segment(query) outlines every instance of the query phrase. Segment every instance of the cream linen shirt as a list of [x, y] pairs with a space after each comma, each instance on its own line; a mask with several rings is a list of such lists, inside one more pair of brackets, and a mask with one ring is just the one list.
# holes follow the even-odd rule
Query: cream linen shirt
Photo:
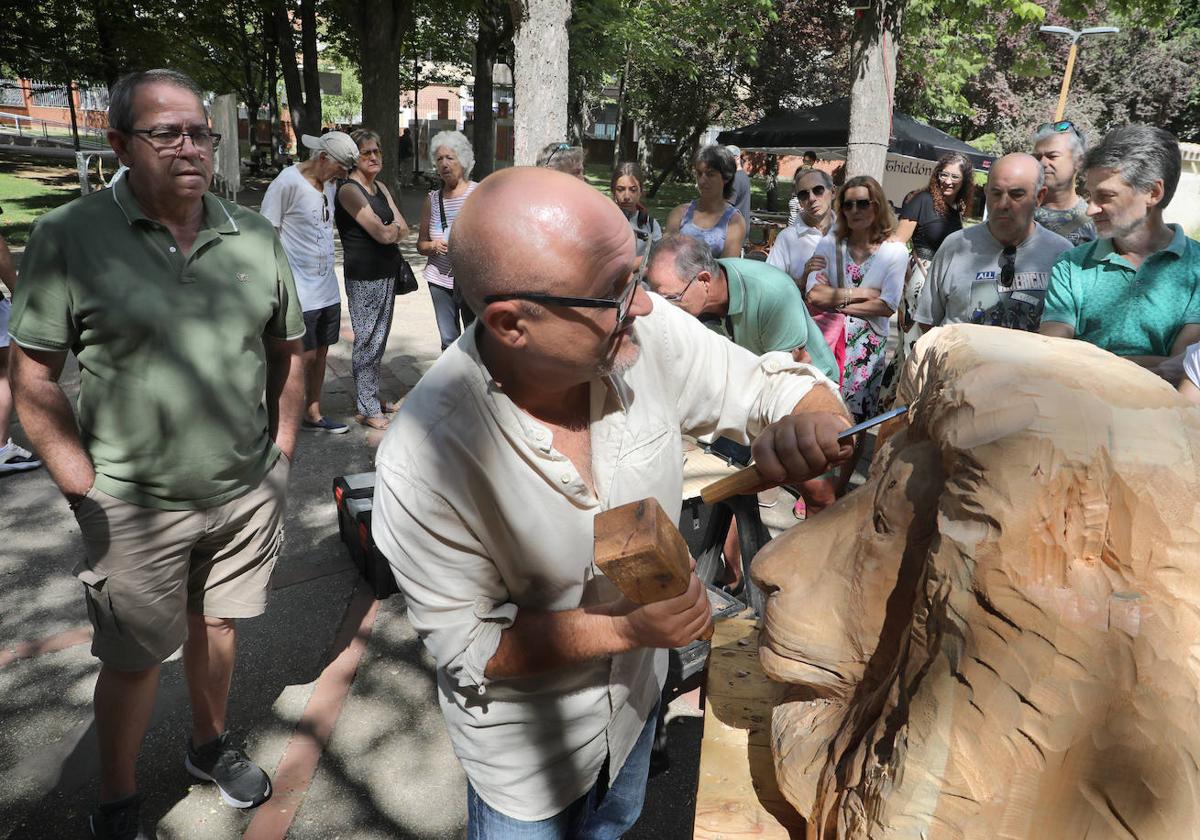
[[389, 561], [408, 604], [409, 618], [436, 661], [438, 694], [451, 741], [473, 787], [490, 807], [520, 820], [541, 820], [562, 811], [595, 783], [607, 755], [615, 779], [658, 699], [666, 674], [666, 651], [641, 649], [527, 678], [488, 680], [483, 672], [520, 608], [557, 611], [614, 600], [620, 595], [593, 565], [593, 518], [601, 511], [653, 495], [674, 522], [682, 502], [682, 435], [723, 434], [743, 442], [789, 412], [817, 381], [837, 391], [816, 369], [779, 352], [756, 357], [652, 294], [653, 310], [633, 325], [642, 356], [626, 372], [591, 383], [591, 434], [595, 496], [569, 460], [552, 447], [552, 431], [518, 408], [491, 378], [479, 356], [473, 329], [446, 351], [403, 402], [378, 451], [373, 523], [374, 540]]

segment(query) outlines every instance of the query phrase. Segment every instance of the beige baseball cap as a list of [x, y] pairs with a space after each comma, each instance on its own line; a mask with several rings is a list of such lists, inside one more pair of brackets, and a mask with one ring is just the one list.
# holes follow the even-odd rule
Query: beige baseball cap
[[359, 151], [357, 146], [348, 134], [338, 131], [330, 131], [319, 136], [303, 135], [302, 142], [307, 148], [317, 151], [323, 151], [331, 158], [340, 164], [352, 169], [356, 166], [359, 158]]

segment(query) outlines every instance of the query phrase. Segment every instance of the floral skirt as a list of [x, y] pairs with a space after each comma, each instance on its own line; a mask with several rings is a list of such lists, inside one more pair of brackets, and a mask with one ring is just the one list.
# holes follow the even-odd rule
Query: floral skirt
[[880, 389], [883, 377], [886, 336], [882, 337], [873, 331], [868, 321], [851, 316], [846, 316], [846, 362], [842, 385], [842, 395], [852, 415], [859, 421], [872, 417], [880, 412]]

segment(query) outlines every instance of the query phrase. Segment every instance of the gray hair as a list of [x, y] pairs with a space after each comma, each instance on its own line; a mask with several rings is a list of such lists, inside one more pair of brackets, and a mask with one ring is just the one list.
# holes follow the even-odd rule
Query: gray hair
[[431, 166], [436, 169], [436, 159], [438, 148], [448, 148], [457, 158], [464, 171], [464, 178], [469, 178], [475, 163], [474, 151], [471, 143], [462, 132], [452, 130], [447, 130], [436, 133], [429, 143], [429, 154]]
[[1036, 132], [1033, 138], [1033, 146], [1035, 151], [1038, 143], [1044, 140], [1064, 133], [1069, 139], [1074, 168], [1077, 172], [1083, 167], [1087, 149], [1087, 143], [1081, 131], [1073, 126], [1070, 130], [1063, 132], [1055, 130], [1052, 125], [1048, 124]]
[[720, 173], [724, 181], [723, 196], [727, 200], [733, 195], [733, 184], [738, 165], [737, 161], [725, 146], [713, 144], [704, 146], [698, 150], [694, 160], [693, 166], [703, 163], [709, 169]]
[[1149, 192], [1156, 181], [1162, 180], [1164, 193], [1159, 208], [1166, 208], [1175, 193], [1181, 175], [1181, 151], [1176, 137], [1165, 130], [1142, 124], [1131, 124], [1110, 131], [1086, 156], [1085, 169], [1112, 168], [1119, 172], [1123, 182], [1141, 192]]
[[583, 169], [586, 157], [584, 148], [564, 142], [556, 142], [545, 145], [539, 152], [535, 161], [535, 166], [554, 169], [572, 175]]
[[688, 280], [696, 277], [702, 272], [706, 272], [715, 277], [720, 275], [720, 267], [709, 246], [703, 240], [678, 232], [664, 234], [660, 240], [654, 243], [649, 258], [648, 266], [655, 264], [659, 259], [674, 255], [674, 268], [677, 275]]
[[793, 196], [799, 187], [800, 180], [809, 175], [815, 174], [819, 176], [826, 189], [832, 191], [834, 186], [831, 176], [825, 170], [814, 167], [801, 167], [796, 170], [793, 177]]
[[143, 86], [153, 84], [166, 84], [186, 90], [194, 94], [204, 112], [206, 120], [208, 115], [203, 100], [203, 92], [197, 83], [185, 74], [171, 69], [160, 68], [145, 71], [130, 73], [123, 76], [114, 84], [109, 97], [108, 119], [110, 128], [128, 135], [134, 128], [137, 116], [134, 112], [133, 104], [137, 91]]

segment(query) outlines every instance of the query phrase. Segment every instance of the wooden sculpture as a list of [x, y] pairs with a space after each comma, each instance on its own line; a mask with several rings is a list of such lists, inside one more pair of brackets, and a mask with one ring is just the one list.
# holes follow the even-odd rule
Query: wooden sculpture
[[793, 685], [772, 716], [772, 747], [781, 791], [807, 820], [810, 838], [1072, 840], [1097, 838], [1200, 839], [1200, 415], [1154, 374], [1084, 343], [989, 327], [959, 325], [924, 336], [903, 373], [898, 400], [910, 404], [909, 423], [877, 451], [867, 483], [828, 511], [772, 542], [753, 563], [754, 578], [770, 592], [759, 656], [769, 676]]

